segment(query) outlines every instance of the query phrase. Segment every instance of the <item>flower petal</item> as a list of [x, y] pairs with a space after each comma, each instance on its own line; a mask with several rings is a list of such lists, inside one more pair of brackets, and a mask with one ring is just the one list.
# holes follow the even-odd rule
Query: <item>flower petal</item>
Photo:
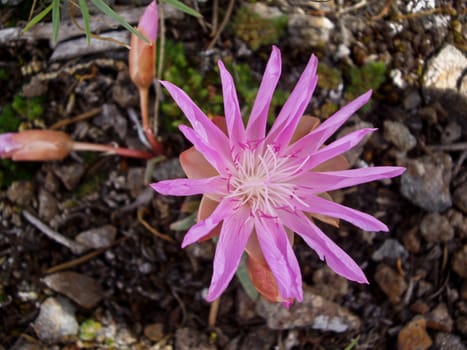
[[280, 148], [286, 147], [289, 143], [296, 128], [311, 98], [317, 83], [318, 78], [316, 75], [318, 61], [316, 57], [312, 55], [305, 69], [290, 96], [282, 108], [271, 129], [267, 137], [267, 143], [275, 144]]
[[211, 177], [218, 175], [218, 173], [200, 152], [193, 147], [191, 147], [180, 154], [179, 158], [181, 166], [188, 178], [195, 179]]
[[309, 205], [306, 205], [297, 201], [296, 205], [298, 209], [311, 213], [316, 213], [345, 220], [364, 230], [371, 231], [382, 231], [387, 232], [388, 228], [384, 223], [372, 216], [363, 212], [353, 209], [325, 199], [315, 195], [303, 195], [304, 193], [302, 190], [301, 195], [301, 199]]
[[[214, 200], [206, 195], [203, 195], [199, 205], [197, 216], [197, 220], [198, 222], [207, 218], [211, 215], [219, 204], [219, 200]], [[219, 235], [222, 225], [220, 222], [215, 228], [210, 231], [207, 235], [199, 239], [198, 242], [201, 242], [212, 238]]]
[[305, 187], [311, 192], [315, 194], [344, 188], [381, 179], [396, 177], [403, 173], [406, 169], [402, 167], [379, 166], [377, 167], [373, 167], [338, 171], [324, 172], [316, 172], [312, 171], [304, 173], [294, 180], [295, 184]]
[[246, 135], [243, 123], [240, 109], [237, 95], [234, 82], [232, 77], [225, 67], [221, 60], [218, 64], [220, 71], [222, 85], [224, 105], [224, 111], [230, 143], [230, 146], [233, 147], [239, 144], [244, 144], [246, 140]]
[[225, 289], [231, 280], [237, 269], [243, 252], [249, 237], [253, 229], [253, 220], [249, 215], [249, 211], [247, 207], [242, 207], [233, 215], [226, 218], [223, 223], [216, 249], [213, 266], [213, 274], [210, 287], [206, 299], [208, 301], [212, 301], [218, 298]]
[[331, 116], [310, 133], [298, 141], [289, 148], [290, 153], [296, 153], [301, 150], [307, 154], [315, 151], [321, 147], [328, 138], [332, 135], [360, 108], [367, 103], [371, 96], [373, 90], [370, 90], [349, 103]]
[[165, 81], [161, 81], [161, 84], [168, 90], [172, 97], [183, 112], [189, 121], [203, 143], [212, 145], [213, 148], [218, 150], [226, 159], [230, 159], [229, 141], [227, 137], [199, 108], [190, 98], [185, 92], [170, 82]]
[[169, 180], [160, 181], [149, 185], [158, 192], [164, 195], [182, 196], [186, 196], [200, 194], [225, 194], [227, 190], [227, 184], [226, 180], [216, 175], [215, 177], [199, 179], [186, 179], [182, 178]]
[[246, 130], [248, 141], [255, 141], [264, 138], [265, 134], [268, 113], [271, 101], [281, 73], [281, 59], [280, 50], [275, 46], [273, 46], [272, 51], [265, 70], [248, 122]]
[[186, 234], [182, 243], [182, 249], [189, 245], [203, 238], [207, 235], [223, 220], [227, 217], [232, 216], [236, 211], [239, 202], [229, 199], [223, 199], [215, 209], [210, 216], [194, 225], [190, 229]]
[[258, 241], [261, 247], [265, 259], [274, 275], [279, 290], [281, 295], [282, 299], [287, 300], [291, 298], [299, 301], [303, 301], [302, 281], [301, 272], [297, 260], [287, 236], [285, 229], [275, 218], [258, 217], [255, 221], [255, 225]]
[[304, 241], [317, 253], [321, 260], [325, 259], [328, 266], [338, 274], [350, 280], [362, 283], [368, 283], [364, 273], [361, 269], [349, 255], [338, 246], [328, 237], [309, 219], [302, 213], [297, 211], [292, 213], [284, 210], [279, 210], [278, 214], [284, 224], [301, 236]]

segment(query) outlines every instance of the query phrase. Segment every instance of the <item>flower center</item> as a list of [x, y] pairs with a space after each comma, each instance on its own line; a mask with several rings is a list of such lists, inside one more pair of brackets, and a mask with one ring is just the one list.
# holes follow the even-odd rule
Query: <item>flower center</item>
[[292, 199], [300, 200], [295, 193], [296, 186], [293, 182], [293, 177], [301, 170], [294, 166], [290, 166], [289, 157], [283, 157], [279, 156], [271, 145], [267, 145], [264, 151], [260, 149], [247, 149], [241, 153], [229, 180], [229, 193], [227, 197], [239, 199], [241, 205], [248, 205], [253, 215], [258, 214], [275, 216], [275, 209], [282, 207], [289, 207], [293, 209]]

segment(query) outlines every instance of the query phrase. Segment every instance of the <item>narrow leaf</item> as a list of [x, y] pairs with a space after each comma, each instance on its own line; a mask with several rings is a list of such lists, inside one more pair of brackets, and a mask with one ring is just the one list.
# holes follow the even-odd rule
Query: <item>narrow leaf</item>
[[57, 43], [58, 37], [60, 26], [60, 0], [52, 0], [52, 20], [53, 28], [52, 33], [53, 43]]
[[101, 11], [106, 15], [111, 18], [126, 29], [137, 36], [142, 40], [148, 43], [150, 42], [146, 37], [127, 22], [119, 15], [114, 11], [102, 0], [91, 0], [92, 3]]
[[90, 18], [89, 11], [86, 0], [79, 0], [79, 6], [81, 10], [84, 23], [84, 25], [86, 36], [87, 43], [90, 44], [91, 37]]
[[51, 4], [48, 6], [29, 21], [25, 27], [22, 31], [22, 32], [26, 32], [27, 31], [32, 27], [41, 21], [52, 9], [52, 4]]
[[202, 17], [202, 15], [201, 14], [185, 4], [178, 0], [163, 0], [163, 2], [165, 2], [170, 5], [192, 16], [197, 17]]

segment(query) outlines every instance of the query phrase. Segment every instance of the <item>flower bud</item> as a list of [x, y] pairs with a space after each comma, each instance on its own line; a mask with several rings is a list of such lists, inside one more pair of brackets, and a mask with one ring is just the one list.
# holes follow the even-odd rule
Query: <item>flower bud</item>
[[10, 158], [15, 161], [48, 161], [61, 160], [71, 152], [73, 147], [73, 142], [69, 136], [65, 133], [60, 131], [42, 130], [28, 130], [16, 133], [12, 133], [0, 134], [0, 158]]
[[147, 7], [140, 20], [137, 30], [150, 40], [150, 43], [148, 43], [138, 37], [134, 34], [131, 35], [131, 45], [129, 55], [129, 70], [130, 76], [135, 85], [140, 88], [149, 88], [155, 78], [155, 44], [158, 28], [158, 13], [156, 1], [152, 1]]

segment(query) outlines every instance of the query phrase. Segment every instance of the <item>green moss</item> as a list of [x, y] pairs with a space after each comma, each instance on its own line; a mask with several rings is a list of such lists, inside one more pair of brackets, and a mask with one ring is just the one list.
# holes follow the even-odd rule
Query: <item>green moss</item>
[[95, 339], [97, 334], [102, 328], [101, 324], [98, 322], [94, 320], [90, 319], [88, 319], [81, 324], [80, 329], [79, 336], [81, 340], [86, 341], [91, 341]]
[[95, 193], [100, 186], [105, 176], [103, 175], [98, 175], [81, 184], [78, 188], [76, 192], [79, 198], [87, 196], [91, 194]]
[[25, 98], [19, 95], [15, 95], [12, 103], [12, 107], [17, 113], [31, 121], [36, 119], [42, 116], [44, 112], [44, 97], [39, 97]]
[[332, 67], [324, 63], [319, 63], [317, 71], [319, 78], [319, 87], [326, 89], [332, 90], [336, 90], [342, 81], [342, 76], [340, 70]]
[[11, 105], [7, 105], [1, 110], [0, 115], [0, 133], [11, 132], [15, 132], [17, 131], [20, 124], [20, 120], [17, 116]]
[[20, 162], [14, 162], [8, 159], [0, 159], [0, 189], [6, 189], [13, 181], [28, 180], [32, 180], [33, 176], [37, 171], [40, 165], [36, 163]]
[[4, 68], [0, 68], [0, 81], [4, 81], [8, 80], [10, 75], [9, 74], [8, 70], [7, 70]]
[[287, 26], [288, 20], [287, 16], [280, 16], [273, 18], [263, 18], [251, 9], [251, 7], [244, 5], [239, 9], [234, 18], [232, 23], [232, 27], [234, 34], [246, 42], [253, 50], [257, 50], [261, 46], [266, 45], [270, 45], [277, 42], [285, 33], [285, 30]]

